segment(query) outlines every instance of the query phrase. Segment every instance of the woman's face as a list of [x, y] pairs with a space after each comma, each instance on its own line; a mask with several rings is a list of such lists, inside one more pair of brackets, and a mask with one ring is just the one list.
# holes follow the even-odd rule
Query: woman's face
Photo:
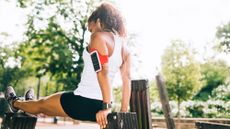
[[100, 24], [100, 20], [95, 21], [97, 22], [92, 21], [89, 23], [88, 24], [88, 29], [91, 33], [95, 33], [95, 32], [103, 30], [102, 29]]

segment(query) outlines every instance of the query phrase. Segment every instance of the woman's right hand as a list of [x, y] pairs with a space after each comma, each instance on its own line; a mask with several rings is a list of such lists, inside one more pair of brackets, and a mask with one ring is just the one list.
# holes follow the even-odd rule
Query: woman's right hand
[[101, 129], [105, 128], [108, 122], [107, 117], [108, 114], [111, 113], [112, 109], [111, 111], [111, 108], [107, 109], [101, 110], [96, 114], [96, 119], [98, 124], [99, 124]]

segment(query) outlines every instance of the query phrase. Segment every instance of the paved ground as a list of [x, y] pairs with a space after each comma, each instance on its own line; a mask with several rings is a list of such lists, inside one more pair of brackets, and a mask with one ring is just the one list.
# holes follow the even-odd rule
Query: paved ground
[[[97, 124], [85, 123], [81, 123], [77, 125], [37, 125], [35, 129], [100, 129], [98, 125]], [[152, 128], [155, 129], [167, 129], [165, 128]]]
[[[37, 125], [35, 129], [100, 129], [100, 128], [97, 124], [91, 123], [86, 123], [74, 124], [75, 125], [71, 124], [73, 125], [68, 124], [64, 125], [65, 124], [57, 124], [59, 125], [52, 124], [46, 125], [48, 124], [44, 125], [43, 123], [37, 123]], [[152, 128], [155, 129], [167, 129], [165, 128]]]
[[96, 123], [92, 122], [83, 122], [68, 120], [65, 121], [59, 120], [57, 124], [53, 124], [52, 121], [53, 123], [53, 118], [47, 118], [45, 119], [42, 118], [38, 119], [38, 121], [36, 125], [36, 128], [34, 129], [100, 129], [99, 125], [95, 122]]
[[[75, 123], [72, 121], [65, 121], [67, 122], [58, 121], [58, 124], [54, 124], [52, 123], [52, 119], [47, 119], [47, 118], [45, 119], [38, 119], [38, 123], [37, 121], [35, 129], [100, 129], [99, 125], [97, 123], [87, 122], [79, 122]], [[153, 128], [156, 129], [165, 129], [163, 128]], [[0, 125], [2, 121], [0, 118]]]
[[[67, 122], [58, 121], [58, 124], [54, 124], [52, 123], [52, 119], [38, 119], [38, 123], [37, 121], [35, 129], [100, 129], [99, 125], [97, 123], [85, 122], [78, 122], [76, 123], [75, 121], [75, 123], [72, 121], [65, 121]], [[2, 120], [0, 117], [0, 127], [1, 125]]]
[[88, 123], [72, 124], [49, 124], [45, 123], [47, 124], [41, 123], [37, 123], [36, 128], [34, 129], [100, 129], [100, 127], [96, 124], [92, 123]]

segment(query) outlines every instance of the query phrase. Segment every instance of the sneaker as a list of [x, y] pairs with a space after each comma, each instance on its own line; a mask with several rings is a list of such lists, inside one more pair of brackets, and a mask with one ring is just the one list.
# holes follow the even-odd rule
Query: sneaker
[[28, 90], [27, 91], [25, 94], [25, 100], [34, 100], [34, 95], [35, 97], [34, 93], [34, 89], [31, 88]]
[[6, 89], [5, 94], [5, 98], [7, 101], [9, 103], [11, 112], [16, 112], [19, 110], [13, 106], [13, 103], [17, 100], [19, 100], [19, 98], [17, 97], [15, 92], [12, 86], [8, 86]]

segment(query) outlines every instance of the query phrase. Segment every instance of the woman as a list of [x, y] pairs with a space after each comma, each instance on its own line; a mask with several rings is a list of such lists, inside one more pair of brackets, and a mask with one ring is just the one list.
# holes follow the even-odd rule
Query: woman
[[122, 79], [122, 93], [121, 112], [127, 112], [129, 103], [130, 95], [130, 57], [129, 53], [125, 47], [124, 47], [122, 38], [126, 36], [124, 24], [123, 20], [119, 11], [112, 5], [107, 3], [103, 3], [92, 13], [88, 20], [88, 30], [92, 33], [89, 45], [86, 48], [83, 53], [84, 65], [84, 69], [82, 75], [81, 81], [79, 84], [77, 89], [72, 92], [67, 92], [57, 93], [49, 96], [43, 99], [37, 100], [33, 100], [33, 90], [28, 91], [25, 96], [26, 101], [19, 100], [15, 93], [13, 88], [9, 86], [6, 91], [5, 96], [8, 101], [13, 112], [17, 112], [19, 109], [32, 114], [36, 114], [43, 113], [50, 116], [59, 116], [66, 117], [68, 116], [74, 119], [82, 120], [95, 121], [99, 124], [101, 128], [105, 127], [107, 123], [107, 115], [111, 112], [112, 92], [111, 84], [113, 81], [115, 74], [120, 70], [121, 75]]

